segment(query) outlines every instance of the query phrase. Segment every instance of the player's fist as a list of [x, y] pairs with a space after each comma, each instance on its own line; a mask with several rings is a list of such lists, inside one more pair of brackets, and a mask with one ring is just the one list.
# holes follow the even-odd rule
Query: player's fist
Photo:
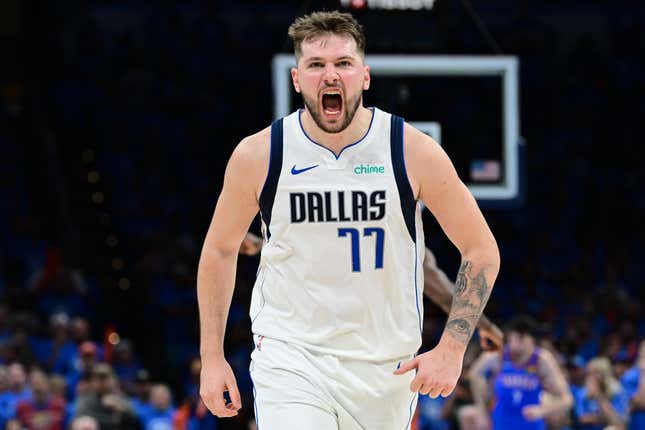
[[491, 324], [485, 327], [477, 327], [480, 339], [480, 345], [483, 350], [488, 351], [498, 351], [502, 349], [504, 341], [503, 337], [503, 333], [497, 325], [490, 323]]
[[463, 351], [456, 350], [444, 344], [440, 343], [434, 349], [418, 356], [407, 362], [402, 364], [393, 374], [400, 375], [417, 368], [417, 373], [410, 386], [411, 392], [418, 392], [422, 394], [427, 394], [432, 398], [436, 398], [440, 395], [447, 398], [453, 391], [461, 374], [463, 358]]
[[[238, 410], [242, 407], [240, 394], [237, 386], [235, 377], [231, 368], [227, 361], [224, 358], [206, 361], [203, 361], [200, 375], [200, 395], [205, 405], [212, 413], [218, 417], [229, 417], [236, 416]], [[228, 392], [231, 402], [226, 403], [224, 396], [224, 392]]]
[[521, 409], [522, 414], [527, 421], [535, 421], [543, 417], [544, 415], [543, 409], [541, 405], [535, 404], [537, 405], [529, 405], [525, 406]]
[[243, 255], [253, 256], [258, 254], [262, 248], [263, 242], [262, 238], [251, 233], [247, 233], [240, 247], [239, 253]]

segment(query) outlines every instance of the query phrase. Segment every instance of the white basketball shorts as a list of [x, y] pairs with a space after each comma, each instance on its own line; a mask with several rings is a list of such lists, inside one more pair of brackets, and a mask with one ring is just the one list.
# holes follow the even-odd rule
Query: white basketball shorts
[[254, 339], [256, 347], [251, 356], [250, 372], [254, 387], [254, 405], [258, 430], [409, 430], [417, 399], [417, 393], [410, 392], [409, 386], [414, 376], [414, 371], [401, 375], [392, 374], [398, 365], [413, 357], [408, 356], [392, 361], [375, 363], [341, 358], [335, 356], [315, 353], [307, 349], [277, 340], [255, 335]]

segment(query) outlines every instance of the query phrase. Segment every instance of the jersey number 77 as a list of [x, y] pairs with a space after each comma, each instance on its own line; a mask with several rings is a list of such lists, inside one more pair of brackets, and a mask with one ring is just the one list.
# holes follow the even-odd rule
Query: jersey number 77
[[[352, 268], [353, 272], [361, 272], [360, 245], [360, 231], [356, 228], [338, 228], [338, 237], [345, 237], [349, 235], [351, 240]], [[383, 268], [383, 259], [384, 237], [385, 233], [382, 228], [370, 227], [363, 228], [363, 236], [365, 237], [375, 235], [376, 238], [375, 269], [379, 269]]]

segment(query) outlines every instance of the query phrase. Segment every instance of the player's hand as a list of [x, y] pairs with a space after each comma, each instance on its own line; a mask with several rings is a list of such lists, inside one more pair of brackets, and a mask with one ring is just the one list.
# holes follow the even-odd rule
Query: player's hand
[[543, 409], [541, 405], [528, 405], [523, 407], [521, 411], [524, 418], [528, 421], [535, 421], [543, 417], [544, 413]]
[[480, 345], [483, 350], [488, 351], [498, 351], [502, 349], [504, 340], [502, 330], [496, 325], [490, 322], [490, 325], [486, 327], [479, 327], [477, 328], [480, 340]]
[[404, 363], [393, 374], [400, 375], [417, 368], [417, 373], [410, 385], [411, 392], [418, 392], [422, 394], [427, 394], [432, 398], [437, 398], [440, 394], [443, 398], [449, 396], [453, 391], [461, 374], [464, 354], [463, 350], [458, 350], [440, 342], [435, 348]]
[[[223, 357], [221, 359], [203, 362], [200, 377], [200, 396], [209, 410], [219, 418], [236, 416], [238, 410], [242, 407], [240, 394], [233, 371], [227, 361]], [[224, 392], [228, 392], [231, 402], [225, 404]]]
[[241, 244], [240, 248], [239, 253], [243, 255], [253, 256], [258, 254], [262, 250], [263, 241], [260, 237], [251, 233], [247, 233]]

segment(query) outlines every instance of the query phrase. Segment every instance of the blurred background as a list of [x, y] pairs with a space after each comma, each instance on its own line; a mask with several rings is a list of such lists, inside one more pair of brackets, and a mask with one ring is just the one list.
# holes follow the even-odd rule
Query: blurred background
[[[0, 1], [0, 428], [63, 429], [78, 415], [93, 416], [103, 429], [254, 429], [248, 362], [253, 347], [248, 310], [258, 257], [240, 257], [225, 349], [245, 397], [239, 417], [220, 421], [209, 415], [198, 399], [199, 353], [195, 274], [201, 247], [221, 186], [226, 162], [238, 140], [267, 126], [273, 118], [271, 63], [274, 54], [292, 52], [285, 31], [296, 16], [324, 8], [351, 11], [366, 28], [369, 54], [513, 55], [519, 58], [521, 136], [526, 144], [525, 188], [520, 200], [510, 207], [483, 207], [502, 252], [502, 269], [485, 313], [500, 326], [519, 313], [530, 313], [544, 325], [540, 342], [554, 351], [569, 376], [599, 355], [611, 359], [616, 379], [637, 363], [638, 343], [645, 335], [643, 300], [645, 244], [644, 152], [637, 136], [644, 117], [645, 5], [637, 0], [477, 0], [395, 1], [123, 0]], [[423, 86], [410, 80], [387, 78], [387, 89], [366, 93], [366, 102], [423, 121], [443, 112], [445, 146], [457, 165], [468, 163], [469, 149], [500, 134], [498, 121], [491, 112], [499, 111], [498, 82], [462, 85], [458, 81]], [[421, 400], [415, 426], [420, 430], [457, 429], [452, 402]], [[425, 215], [427, 242], [442, 269], [454, 280], [460, 257], [429, 214]], [[443, 313], [427, 301], [423, 350], [436, 344], [446, 318]], [[92, 401], [91, 393], [110, 397], [110, 407]], [[92, 419], [74, 423], [76, 429], [96, 428]], [[575, 418], [551, 426], [576, 429]], [[468, 403], [468, 393], [461, 390], [459, 402]]]

